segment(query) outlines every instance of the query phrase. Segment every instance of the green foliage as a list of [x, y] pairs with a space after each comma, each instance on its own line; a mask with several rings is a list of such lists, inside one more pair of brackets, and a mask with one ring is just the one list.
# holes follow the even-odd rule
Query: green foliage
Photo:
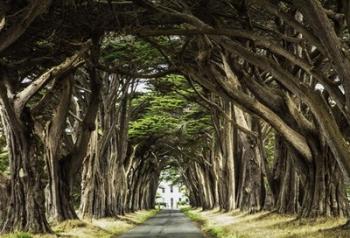
[[272, 129], [268, 134], [264, 141], [264, 145], [268, 162], [271, 166], [274, 160], [275, 142], [275, 133]]
[[175, 184], [179, 183], [180, 177], [180, 176], [176, 168], [172, 167], [171, 167], [167, 169], [162, 171], [160, 179], [164, 181], [171, 182], [169, 183]]
[[[101, 56], [102, 59], [105, 63], [110, 64], [112, 63], [124, 69], [130, 69], [130, 67], [137, 67], [137, 70], [145, 73], [149, 73], [167, 66], [164, 63], [164, 58], [159, 51], [148, 42], [141, 40], [130, 35], [120, 35], [118, 36], [106, 37], [102, 45]], [[167, 43], [163, 39], [164, 44]]]
[[9, 163], [8, 156], [8, 152], [5, 151], [5, 152], [0, 153], [0, 173], [3, 172], [4, 172], [8, 169]]
[[0, 136], [0, 173], [3, 173], [7, 171], [9, 164], [8, 152], [6, 148], [6, 142], [5, 137], [2, 133]]
[[211, 130], [210, 118], [209, 114], [205, 111], [198, 104], [188, 100], [189, 96], [193, 96], [194, 92], [189, 90], [188, 88], [179, 92], [175, 89], [181, 86], [186, 86], [185, 81], [182, 77], [172, 75], [160, 81], [155, 82], [151, 87], [151, 91], [140, 96], [133, 101], [133, 108], [144, 107], [140, 114], [136, 116], [135, 120], [130, 123], [129, 136], [132, 138], [138, 137], [143, 138], [151, 136], [161, 137], [163, 136], [170, 135], [186, 137], [191, 137], [206, 131]]
[[142, 41], [137, 40], [131, 36], [120, 36], [106, 41], [102, 48], [102, 58], [107, 62], [129, 62], [127, 60], [133, 60], [129, 63], [136, 63], [141, 61], [145, 62], [150, 61], [158, 56], [157, 51], [146, 43]]
[[144, 114], [137, 120], [132, 122], [130, 126], [129, 133], [130, 137], [146, 137], [152, 135], [162, 136], [173, 133], [178, 127], [179, 123], [181, 123], [181, 111], [184, 105], [184, 101], [169, 95], [159, 96], [153, 93], [149, 93], [145, 95], [140, 97], [135, 103], [136, 105], [143, 101], [148, 101], [149, 105]]
[[[143, 150], [143, 153], [147, 152], [151, 154], [159, 155], [159, 159], [168, 166], [162, 173], [160, 179], [173, 184], [182, 185], [182, 174], [179, 170], [180, 164], [197, 157], [208, 144], [208, 134], [213, 133], [210, 114], [207, 109], [199, 105], [196, 100], [198, 100], [197, 95], [183, 77], [171, 75], [159, 80], [153, 80], [148, 85], [149, 91], [140, 94], [133, 101], [132, 108], [134, 113], [131, 117], [132, 119], [129, 126], [129, 137], [132, 143], [143, 143], [148, 148]], [[154, 143], [149, 145], [146, 143]]]
[[350, 182], [346, 182], [345, 186], [347, 197], [350, 203]]

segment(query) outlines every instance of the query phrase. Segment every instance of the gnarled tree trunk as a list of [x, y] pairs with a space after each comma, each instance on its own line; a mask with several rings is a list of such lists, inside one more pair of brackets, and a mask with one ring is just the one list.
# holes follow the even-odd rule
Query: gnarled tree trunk
[[275, 163], [273, 168], [273, 172], [272, 191], [274, 195], [275, 203], [275, 208], [279, 213], [286, 214], [297, 214], [300, 208], [300, 203], [299, 199], [300, 193], [300, 176], [297, 172], [296, 159], [292, 156], [296, 156], [280, 135], [275, 135]]
[[334, 158], [328, 146], [323, 142], [316, 139], [314, 143], [311, 147], [313, 151], [314, 159], [314, 163], [309, 166], [309, 173], [306, 179], [304, 189], [304, 197], [300, 215], [306, 217], [329, 216], [349, 217], [349, 205], [345, 190], [344, 176], [337, 162]]
[[6, 212], [6, 217], [1, 230], [7, 232], [18, 230], [39, 233], [51, 232], [45, 214], [45, 204], [43, 183], [41, 182], [43, 172], [42, 168], [42, 164], [40, 160], [40, 154], [37, 148], [38, 142], [33, 133], [33, 122], [28, 108], [15, 114], [13, 103], [7, 97], [5, 87], [1, 85], [0, 93], [2, 102], [4, 107], [2, 113], [5, 123], [6, 136], [9, 143], [10, 169], [10, 177], [11, 175], [9, 205]]
[[66, 123], [72, 92], [72, 77], [66, 77], [62, 83], [62, 89], [61, 98], [56, 108], [52, 121], [47, 124], [45, 134], [45, 156], [47, 164], [49, 178], [48, 189], [49, 190], [47, 199], [47, 211], [50, 217], [57, 221], [61, 221], [69, 219], [74, 219], [78, 218], [76, 214], [73, 206], [69, 198], [69, 191], [67, 191], [67, 181], [65, 181], [65, 171], [66, 169], [64, 164], [61, 160], [63, 156], [61, 152], [62, 150], [62, 138]]

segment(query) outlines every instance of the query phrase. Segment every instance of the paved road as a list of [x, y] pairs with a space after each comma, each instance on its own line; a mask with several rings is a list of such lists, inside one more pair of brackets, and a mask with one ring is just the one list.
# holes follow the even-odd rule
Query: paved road
[[189, 220], [181, 211], [177, 210], [161, 210], [157, 215], [153, 217], [148, 220], [143, 224], [136, 227], [127, 233], [121, 236], [120, 238], [168, 238], [204, 238], [201, 232], [194, 223]]

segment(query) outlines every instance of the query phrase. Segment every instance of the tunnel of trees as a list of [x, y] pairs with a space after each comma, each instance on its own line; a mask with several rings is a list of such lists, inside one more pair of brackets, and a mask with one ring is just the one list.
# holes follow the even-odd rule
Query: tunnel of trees
[[1, 104], [0, 163], [0, 231], [7, 232], [18, 230], [39, 233], [52, 232], [49, 223], [70, 219], [111, 217], [134, 211], [153, 208], [161, 170], [173, 168], [187, 189], [191, 206], [206, 209], [220, 208], [223, 212], [237, 209], [250, 212], [269, 210], [284, 214], [294, 214], [300, 217], [348, 217], [350, 213], [348, 196], [350, 168], [350, 2], [345, 0], [109, 0], [16, 0], [0, 2], [0, 100]]

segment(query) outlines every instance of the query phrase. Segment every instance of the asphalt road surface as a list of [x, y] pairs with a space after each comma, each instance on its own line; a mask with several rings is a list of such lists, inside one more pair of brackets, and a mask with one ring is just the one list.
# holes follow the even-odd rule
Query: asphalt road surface
[[161, 237], [162, 238], [204, 238], [199, 228], [179, 210], [161, 210], [157, 215], [153, 217], [148, 220], [143, 224], [136, 227], [120, 237], [121, 238], [157, 238]]

